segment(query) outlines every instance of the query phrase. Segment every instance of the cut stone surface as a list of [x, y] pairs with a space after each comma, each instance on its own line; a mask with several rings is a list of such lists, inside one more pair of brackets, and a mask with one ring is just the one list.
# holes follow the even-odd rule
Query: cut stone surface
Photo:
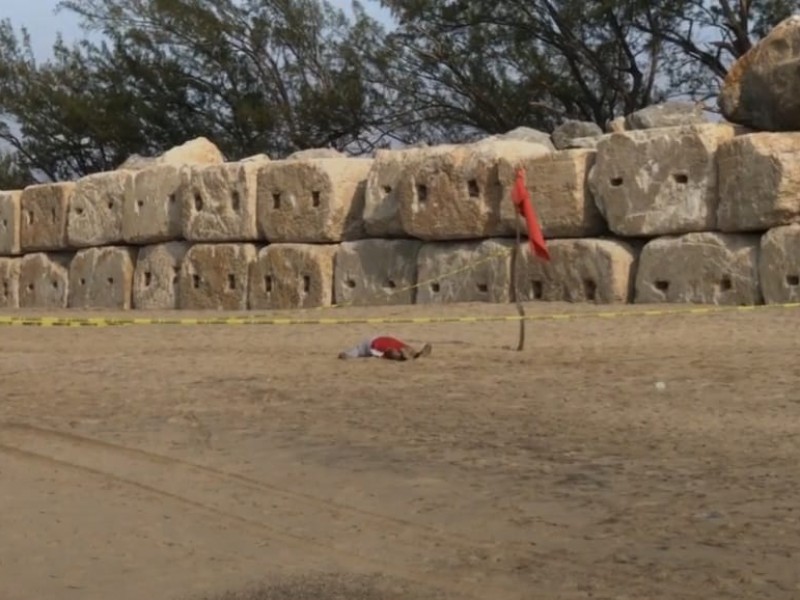
[[184, 258], [190, 247], [187, 242], [170, 242], [143, 247], [139, 250], [134, 272], [133, 287], [133, 307], [137, 309], [150, 310], [167, 310], [179, 308], [179, 285], [181, 266]]
[[123, 235], [122, 228], [124, 206], [133, 200], [133, 173], [129, 171], [112, 171], [93, 174], [79, 179], [76, 183], [70, 203], [67, 224], [67, 245], [72, 248], [81, 248], [114, 244], [122, 242]]
[[22, 191], [20, 202], [21, 208], [20, 246], [22, 252], [51, 251], [64, 251], [67, 247], [67, 225], [69, 205], [75, 188], [75, 183], [71, 182], [60, 183], [40, 184], [29, 186]]
[[363, 213], [366, 178], [373, 163], [372, 159], [350, 158], [309, 159], [309, 160], [274, 161], [260, 168], [258, 179], [258, 227], [262, 236], [272, 243], [327, 243], [364, 237]]
[[136, 262], [136, 248], [107, 246], [90, 248], [77, 252], [71, 262], [69, 272], [70, 283], [68, 304], [70, 308], [102, 308], [128, 310], [132, 307], [133, 274]]
[[722, 114], [727, 120], [759, 130], [770, 131], [800, 131], [800, 80], [797, 76], [800, 65], [800, 15], [793, 15], [775, 26], [767, 35], [757, 42], [731, 66], [725, 78], [718, 101]]
[[72, 255], [64, 253], [50, 254], [38, 252], [25, 255], [20, 260], [19, 291], [19, 308], [64, 308], [68, 307], [69, 283], [69, 269]]
[[336, 256], [335, 281], [335, 300], [338, 305], [383, 305], [414, 304], [416, 295], [417, 265], [418, 255], [423, 242], [415, 240], [369, 239], [342, 243]]
[[347, 155], [340, 152], [334, 149], [328, 148], [314, 148], [297, 151], [291, 154], [287, 157], [287, 160], [302, 160], [315, 159], [338, 158], [347, 158]]
[[0, 255], [11, 256], [21, 254], [20, 240], [21, 216], [21, 191], [0, 191]]
[[568, 150], [519, 161], [499, 160], [498, 177], [503, 190], [503, 197], [500, 208], [502, 236], [515, 236], [517, 219], [523, 233], [527, 236], [527, 225], [525, 219], [518, 215], [512, 199], [512, 192], [515, 186], [517, 167], [524, 168], [526, 185], [543, 234], [546, 238], [573, 237], [588, 237], [602, 234], [607, 231], [607, 226], [592, 197], [588, 185], [588, 174], [595, 160], [595, 152], [590, 150]]
[[179, 195], [184, 168], [173, 165], [161, 165], [143, 169], [133, 175], [133, 191], [125, 203], [123, 213], [122, 235], [125, 242], [131, 244], [152, 244], [180, 239], [183, 235], [182, 214]]
[[482, 140], [484, 142], [490, 140], [501, 140], [518, 141], [539, 144], [551, 152], [555, 149], [550, 135], [545, 132], [536, 129], [525, 127], [518, 127], [498, 136], [491, 136]]
[[404, 231], [410, 236], [425, 240], [451, 240], [485, 238], [501, 232], [501, 206], [503, 191], [498, 174], [498, 163], [502, 157], [512, 163], [549, 154], [549, 150], [540, 144], [505, 140], [486, 140], [481, 142], [457, 147], [446, 153], [429, 154], [422, 160], [414, 160], [405, 168], [398, 185], [399, 210]]
[[0, 258], [0, 308], [7, 309], [12, 309], [19, 308], [19, 283], [21, 259], [17, 258]]
[[395, 150], [376, 150], [374, 161], [367, 177], [365, 190], [364, 223], [366, 235], [376, 238], [406, 237], [400, 217], [398, 191], [401, 179], [406, 171], [413, 170], [413, 164], [424, 161], [427, 156], [447, 154], [451, 152], [458, 146], [452, 145], [440, 145], [430, 147]]
[[721, 145], [717, 155], [719, 174], [719, 190], [718, 225], [720, 230], [730, 232], [764, 231], [772, 227], [800, 221], [800, 132], [790, 133], [756, 133], [738, 137]]
[[591, 139], [603, 135], [603, 131], [596, 123], [573, 120], [566, 120], [562, 124], [555, 128], [551, 136], [554, 147], [558, 150], [563, 150], [572, 147], [573, 140], [577, 138], [582, 139], [588, 138]]
[[478, 242], [433, 242], [424, 244], [419, 251], [417, 272], [418, 284], [416, 299], [417, 304], [465, 302], [486, 302], [503, 303], [511, 301], [512, 253], [515, 241], [503, 239], [488, 239]]
[[622, 236], [654, 236], [716, 229], [718, 200], [716, 151], [719, 145], [743, 131], [732, 125], [710, 124], [628, 132], [611, 135], [598, 145], [596, 161], [589, 175], [589, 186], [597, 206], [605, 217], [611, 231]]
[[762, 236], [760, 243], [759, 268], [759, 280], [764, 300], [768, 304], [800, 302], [800, 224], [793, 224], [772, 229]]
[[752, 305], [761, 303], [761, 294], [758, 275], [759, 235], [733, 234], [703, 232], [686, 234], [682, 236], [658, 238], [647, 243], [642, 250], [636, 280], [636, 291], [635, 302], [640, 303], [662, 303], [667, 302], [724, 305]]
[[334, 266], [337, 244], [298, 244], [286, 243], [269, 245], [261, 250], [250, 269], [249, 294], [249, 305], [251, 309], [263, 310], [278, 309], [311, 308], [330, 306], [333, 300]]
[[247, 309], [249, 270], [257, 255], [257, 247], [251, 244], [216, 243], [218, 244], [198, 244], [191, 247], [183, 258], [179, 283], [179, 305], [181, 309], [210, 310], [243, 310]]
[[548, 240], [547, 245], [552, 260], [544, 262], [533, 255], [527, 242], [521, 245], [515, 272], [517, 290], [522, 301], [537, 301], [590, 302], [598, 304], [627, 303], [632, 299], [639, 249], [637, 245], [618, 240], [588, 239], [564, 239]]
[[652, 105], [634, 112], [625, 117], [627, 130], [640, 130], [702, 124], [708, 121], [701, 103], [673, 101], [669, 101], [660, 104]]
[[243, 241], [254, 241], [258, 239], [257, 218], [257, 178], [259, 170], [263, 164], [273, 164], [255, 161], [246, 163], [232, 163], [192, 168], [184, 171], [184, 182], [181, 188], [181, 202], [183, 213], [183, 233], [186, 240], [199, 242], [222, 241], [232, 242]]

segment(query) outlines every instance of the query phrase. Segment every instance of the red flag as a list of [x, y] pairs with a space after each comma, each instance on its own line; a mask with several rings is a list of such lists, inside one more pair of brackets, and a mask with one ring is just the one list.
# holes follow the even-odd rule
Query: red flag
[[541, 259], [546, 261], [550, 260], [549, 252], [546, 246], [544, 238], [539, 225], [538, 220], [525, 184], [524, 172], [521, 168], [517, 170], [515, 187], [512, 193], [512, 199], [520, 215], [524, 217], [527, 224], [529, 240], [532, 252]]

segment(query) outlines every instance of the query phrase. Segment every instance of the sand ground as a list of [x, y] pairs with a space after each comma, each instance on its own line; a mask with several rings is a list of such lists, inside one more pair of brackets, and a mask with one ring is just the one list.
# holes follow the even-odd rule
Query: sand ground
[[[528, 323], [527, 349], [515, 353], [517, 323], [314, 326], [149, 326], [95, 329], [0, 327], [0, 596], [1, 600], [194, 599], [260, 582], [285, 585], [282, 598], [345, 598], [350, 587], [354, 598], [476, 598], [497, 600], [531, 598], [800, 598], [800, 310], [768, 309], [732, 314], [597, 318], [590, 307], [535, 305], [528, 312], [578, 311], [583, 318]], [[335, 360], [337, 351], [375, 331], [433, 343], [432, 357], [411, 363]], [[463, 305], [437, 308], [349, 309], [336, 315], [514, 314], [510, 306]], [[307, 592], [319, 573], [334, 574], [330, 592]]]

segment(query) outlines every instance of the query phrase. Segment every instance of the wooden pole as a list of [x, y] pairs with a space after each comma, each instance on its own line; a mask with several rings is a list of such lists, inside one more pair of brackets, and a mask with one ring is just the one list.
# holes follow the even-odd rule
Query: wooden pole
[[512, 273], [514, 298], [518, 314], [520, 316], [519, 325], [519, 334], [517, 350], [519, 352], [524, 349], [525, 339], [525, 312], [521, 300], [518, 287], [518, 279], [516, 275], [518, 266], [519, 257], [521, 242], [521, 228], [520, 219], [518, 215], [516, 222], [516, 243], [512, 259]]

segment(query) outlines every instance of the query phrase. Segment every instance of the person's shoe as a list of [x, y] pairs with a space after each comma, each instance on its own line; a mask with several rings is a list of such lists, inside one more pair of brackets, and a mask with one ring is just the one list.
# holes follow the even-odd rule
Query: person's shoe
[[419, 352], [415, 353], [415, 354], [413, 358], [416, 359], [422, 357], [428, 356], [431, 354], [432, 348], [431, 344], [430, 343], [426, 343]]

